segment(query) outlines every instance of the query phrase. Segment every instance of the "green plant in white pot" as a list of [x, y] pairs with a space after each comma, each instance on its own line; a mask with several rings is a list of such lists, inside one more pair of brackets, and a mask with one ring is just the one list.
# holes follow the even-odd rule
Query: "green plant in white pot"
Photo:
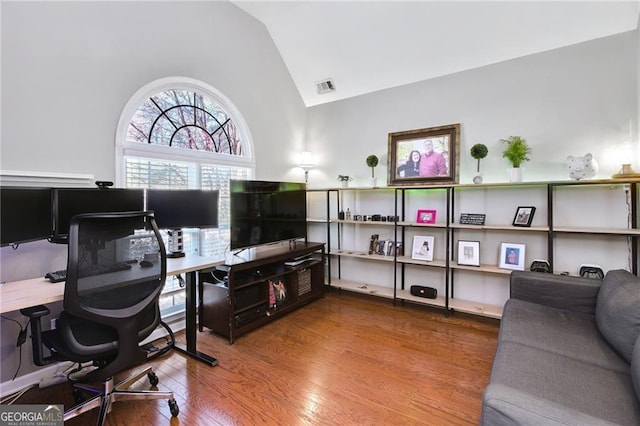
[[520, 136], [511, 136], [506, 139], [501, 139], [500, 142], [506, 144], [506, 148], [503, 152], [503, 157], [507, 159], [511, 163], [512, 167], [509, 171], [510, 182], [518, 182], [522, 181], [522, 170], [521, 165], [525, 162], [530, 160], [529, 156], [531, 153], [531, 148], [527, 143], [525, 139]]
[[480, 184], [483, 180], [482, 175], [480, 172], [480, 160], [484, 158], [488, 155], [488, 148], [483, 144], [479, 143], [472, 146], [470, 150], [470, 154], [473, 158], [477, 160], [477, 170], [473, 177], [473, 183]]
[[371, 168], [371, 181], [372, 187], [376, 187], [376, 180], [374, 172], [376, 166], [378, 165], [379, 161], [378, 157], [375, 155], [370, 155], [366, 158], [366, 162], [367, 166]]

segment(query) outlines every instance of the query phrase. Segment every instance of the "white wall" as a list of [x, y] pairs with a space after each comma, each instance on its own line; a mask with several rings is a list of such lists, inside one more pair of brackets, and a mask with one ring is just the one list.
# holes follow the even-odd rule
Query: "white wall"
[[2, 169], [94, 174], [97, 180], [115, 180], [114, 141], [116, 124], [123, 107], [136, 90], [155, 79], [177, 75], [198, 79], [218, 89], [236, 105], [247, 122], [254, 140], [258, 179], [278, 179], [292, 168], [291, 153], [300, 151], [303, 137], [305, 110], [304, 105], [276, 48], [263, 25], [229, 2], [2, 2], [2, 13]]
[[[99, 180], [115, 180], [114, 150], [116, 125], [121, 112], [127, 101], [139, 88], [156, 79], [176, 75], [198, 79], [218, 89], [234, 103], [248, 124], [253, 138], [257, 178], [303, 180], [302, 171], [293, 168], [293, 154], [302, 150], [306, 109], [285, 66], [264, 25], [229, 2], [1, 2], [1, 71], [2, 117], [0, 169], [57, 173], [92, 174]], [[40, 276], [49, 271], [65, 268], [67, 247], [41, 242], [23, 244], [15, 251], [8, 247], [0, 249], [0, 281], [11, 281]], [[2, 319], [1, 348], [2, 367], [0, 381], [4, 383], [11, 379], [18, 364], [18, 352], [15, 348], [17, 326]], [[31, 361], [30, 345], [23, 346], [21, 375], [35, 369]], [[20, 313], [12, 313], [12, 317], [26, 323]]]
[[[486, 182], [505, 182], [508, 163], [502, 156], [503, 147], [498, 141], [511, 135], [522, 135], [533, 147], [531, 161], [525, 164], [525, 180], [567, 179], [564, 164], [567, 155], [581, 155], [591, 151], [600, 164], [599, 177], [607, 178], [619, 169], [622, 159], [615, 156], [622, 144], [631, 142], [629, 133], [637, 134], [638, 112], [638, 30], [618, 35], [400, 87], [309, 108], [306, 137], [309, 149], [317, 155], [318, 167], [310, 172], [310, 186], [336, 186], [336, 175], [343, 174], [355, 176], [355, 186], [367, 186], [369, 173], [364, 160], [368, 154], [377, 154], [381, 160], [376, 172], [379, 185], [387, 181], [387, 133], [457, 123], [461, 123], [460, 182], [470, 183], [476, 164], [468, 153], [474, 143], [485, 143], [489, 149], [489, 155], [480, 163]], [[634, 163], [640, 168], [636, 151]]]

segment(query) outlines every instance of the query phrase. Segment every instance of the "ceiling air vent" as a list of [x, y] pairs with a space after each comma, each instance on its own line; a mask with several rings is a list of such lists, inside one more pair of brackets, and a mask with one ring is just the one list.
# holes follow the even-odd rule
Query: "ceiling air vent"
[[328, 78], [323, 80], [316, 82], [317, 92], [320, 94], [331, 92], [333, 92], [336, 90], [335, 85], [332, 79]]

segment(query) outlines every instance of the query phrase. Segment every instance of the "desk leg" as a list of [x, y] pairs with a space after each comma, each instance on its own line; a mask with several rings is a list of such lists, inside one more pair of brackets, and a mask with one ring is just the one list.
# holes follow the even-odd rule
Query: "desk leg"
[[215, 366], [218, 365], [218, 360], [211, 356], [198, 351], [196, 348], [196, 335], [197, 331], [196, 316], [197, 305], [196, 304], [196, 299], [197, 283], [196, 272], [186, 273], [186, 327], [185, 331], [186, 337], [186, 348], [176, 343], [175, 349], [184, 354], [190, 356], [211, 366]]

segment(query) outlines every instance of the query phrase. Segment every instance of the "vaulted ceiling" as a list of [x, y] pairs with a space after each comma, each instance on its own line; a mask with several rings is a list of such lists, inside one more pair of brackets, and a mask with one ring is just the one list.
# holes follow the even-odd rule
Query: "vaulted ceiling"
[[[640, 1], [422, 1], [251, 1], [239, 0], [234, 3], [264, 23], [275, 43], [306, 105], [311, 106], [411, 83], [636, 29], [640, 10]], [[334, 81], [336, 91], [324, 94], [318, 94], [316, 83], [330, 78]]]

